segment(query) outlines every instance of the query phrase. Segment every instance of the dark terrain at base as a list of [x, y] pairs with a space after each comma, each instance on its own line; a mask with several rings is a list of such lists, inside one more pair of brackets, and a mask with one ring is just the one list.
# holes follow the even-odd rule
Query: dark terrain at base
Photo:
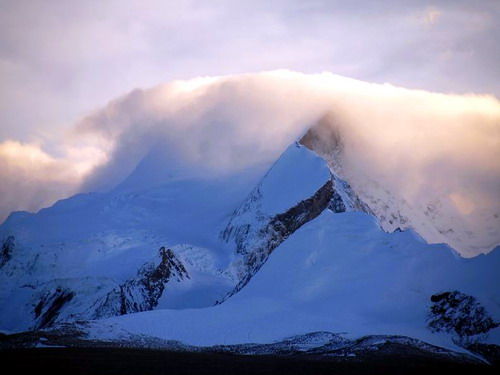
[[36, 373], [59, 374], [86, 374], [99, 375], [103, 374], [116, 375], [147, 374], [151, 375], [162, 374], [314, 374], [456, 374], [462, 373], [477, 374], [497, 374], [500, 367], [479, 364], [457, 363], [450, 360], [422, 358], [413, 355], [409, 355], [356, 358], [315, 358], [300, 356], [249, 356], [224, 353], [205, 353], [177, 352], [161, 350], [121, 348], [29, 348], [25, 349], [12, 349], [0, 351], [0, 364], [12, 374]]

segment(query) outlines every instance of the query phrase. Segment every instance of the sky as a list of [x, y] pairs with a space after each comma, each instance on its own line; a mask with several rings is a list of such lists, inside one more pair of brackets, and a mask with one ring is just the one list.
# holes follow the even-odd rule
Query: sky
[[[500, 41], [500, 2], [492, 0], [408, 1], [385, 0], [319, 1], [80, 1], [0, 1], [0, 221], [13, 210], [36, 210], [77, 192], [110, 188], [129, 172], [157, 138], [183, 145], [183, 156], [222, 171], [270, 160], [319, 116], [332, 112], [343, 119], [351, 134], [363, 134], [361, 145], [370, 146], [367, 135], [383, 134], [370, 150], [379, 173], [394, 190], [417, 201], [431, 181], [436, 193], [444, 194], [467, 214], [485, 206], [497, 210], [500, 174], [495, 164], [499, 154]], [[240, 74], [278, 69], [313, 74], [326, 72], [384, 85], [373, 86], [324, 75], [303, 76], [290, 71], [249, 77]], [[411, 164], [394, 165], [384, 151], [398, 141], [398, 159]], [[204, 78], [164, 85], [173, 80], [232, 75], [228, 78]], [[355, 169], [368, 160], [351, 158], [351, 167]], [[413, 158], [415, 144], [421, 144], [419, 158]], [[498, 213], [481, 210], [481, 218]], [[322, 80], [338, 87], [325, 89]], [[467, 157], [461, 157], [459, 147], [464, 147]], [[252, 151], [257, 145], [260, 152], [257, 158]], [[183, 142], [187, 128], [190, 142]], [[403, 183], [411, 177], [414, 186]], [[396, 86], [423, 91], [407, 91]]]
[[33, 142], [44, 142], [48, 148], [53, 140], [53, 132], [66, 129], [84, 116], [116, 97], [138, 87], [144, 88], [175, 79], [186, 79], [199, 76], [231, 74], [279, 69], [287, 69], [309, 73], [326, 71], [367, 81], [449, 93], [488, 93], [500, 96], [500, 50], [497, 45], [500, 35], [500, 2], [493, 0], [400, 1], [396, 0], [305, 1], [301, 0], [253, 1], [185, 1], [151, 0], [129, 1], [0, 0], [0, 140], [10, 139]]

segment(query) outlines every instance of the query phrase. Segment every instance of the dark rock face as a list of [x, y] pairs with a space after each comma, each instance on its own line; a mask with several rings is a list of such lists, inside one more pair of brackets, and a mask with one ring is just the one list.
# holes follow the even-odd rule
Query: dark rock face
[[118, 315], [122, 315], [135, 312], [146, 311], [154, 309], [163, 293], [168, 282], [175, 281], [179, 282], [190, 277], [184, 266], [171, 249], [165, 249], [163, 246], [159, 251], [158, 257], [160, 261], [153, 261], [145, 264], [139, 270], [136, 278], [128, 280], [111, 291], [102, 301], [98, 301], [94, 315], [95, 318]]
[[328, 207], [329, 209], [336, 213], [341, 213], [346, 211], [346, 207], [341, 196], [340, 195], [337, 191], [333, 191], [332, 197]]
[[[121, 294], [120, 296], [122, 301], [120, 309], [120, 314], [126, 314], [132, 312], [151, 310], [157, 306], [159, 299], [162, 295], [166, 285], [172, 278], [177, 281], [181, 281], [186, 278], [190, 278], [184, 266], [171, 250], [163, 247], [159, 251], [161, 261], [156, 267], [154, 263], [145, 264], [138, 272], [138, 278], [133, 280], [127, 281], [124, 285], [120, 286]], [[142, 301], [137, 301], [137, 291], [140, 291], [140, 295], [143, 296]]]
[[452, 291], [433, 295], [431, 297], [432, 304], [430, 310], [428, 323], [428, 327], [434, 332], [445, 332], [450, 333], [456, 336], [456, 341], [460, 343], [469, 343], [475, 336], [483, 334], [498, 326], [498, 323], [494, 322], [480, 303], [473, 297], [457, 291]]
[[67, 289], [57, 288], [55, 291], [46, 293], [40, 300], [34, 309], [34, 313], [36, 322], [34, 329], [41, 329], [52, 325], [65, 305], [73, 299], [75, 295], [71, 290]]
[[326, 159], [330, 159], [335, 160], [337, 167], [341, 168], [342, 160], [342, 153], [344, 152], [345, 146], [337, 120], [334, 115], [330, 113], [324, 116], [314, 125], [310, 128], [304, 136], [300, 139], [299, 143]]
[[333, 192], [331, 200], [328, 207], [330, 210], [336, 213], [340, 213], [348, 211], [347, 210], [364, 212], [370, 215], [374, 216], [374, 214], [367, 204], [364, 203], [354, 191], [348, 182], [339, 178], [336, 175], [332, 174], [333, 188]]
[[284, 213], [276, 215], [270, 222], [268, 228], [269, 232], [276, 233], [280, 243], [304, 224], [314, 219], [315, 218], [328, 207], [334, 193], [332, 182], [330, 179], [311, 197], [298, 203], [298, 204]]
[[1, 268], [12, 258], [12, 254], [14, 250], [15, 246], [15, 240], [14, 236], [8, 236], [3, 242], [3, 243], [0, 250], [0, 268]]

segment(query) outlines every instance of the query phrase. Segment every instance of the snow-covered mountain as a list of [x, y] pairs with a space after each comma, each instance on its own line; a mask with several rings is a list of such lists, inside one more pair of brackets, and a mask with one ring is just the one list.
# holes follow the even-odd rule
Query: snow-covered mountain
[[13, 213], [0, 227], [0, 329], [10, 332], [54, 328], [66, 323], [94, 320], [87, 333], [96, 337], [118, 338], [124, 333], [179, 341], [187, 345], [202, 346], [275, 342], [291, 336], [323, 331], [342, 333], [345, 341], [366, 335], [404, 335], [454, 349], [463, 337], [450, 326], [428, 327], [434, 296], [458, 291], [480, 307], [469, 311], [467, 306], [454, 315], [470, 321], [481, 320], [469, 335], [500, 345], [497, 323], [500, 319], [500, 290], [499, 286], [500, 252], [498, 248], [488, 254], [465, 260], [445, 244], [428, 245], [411, 227], [413, 222], [404, 220], [404, 212], [398, 210], [399, 220], [392, 222], [381, 208], [381, 201], [368, 199], [367, 191], [357, 191], [342, 177], [338, 146], [327, 149], [314, 142], [314, 133], [310, 132], [298, 143], [291, 144], [265, 174], [260, 167], [222, 176], [194, 177], [186, 173], [160, 149], [153, 149], [121, 185], [106, 193], [80, 194], [34, 214], [23, 212]]
[[313, 150], [327, 161], [329, 167], [338, 175], [350, 180], [359, 198], [369, 206], [371, 211], [377, 218], [379, 224], [383, 230], [390, 232], [399, 229], [414, 229], [430, 243], [446, 243], [457, 249], [467, 248], [477, 250], [476, 254], [481, 253], [483, 248], [478, 242], [488, 242], [488, 248], [493, 250], [498, 244], [497, 236], [499, 229], [497, 220], [499, 215], [493, 215], [484, 221], [484, 227], [481, 236], [467, 228], [467, 224], [462, 219], [464, 215], [453, 215], [449, 213], [454, 211], [441, 199], [434, 196], [423, 198], [418, 205], [413, 206], [401, 196], [397, 196], [383, 184], [367, 175], [354, 175], [344, 168], [345, 148], [345, 143], [342, 135], [335, 125], [333, 119], [326, 115], [317, 122], [305, 135], [301, 140], [302, 144]]

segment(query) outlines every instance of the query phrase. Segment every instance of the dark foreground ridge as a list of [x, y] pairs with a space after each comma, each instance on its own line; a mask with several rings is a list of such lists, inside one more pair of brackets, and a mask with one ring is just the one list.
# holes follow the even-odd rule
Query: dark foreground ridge
[[347, 339], [341, 335], [329, 332], [313, 332], [303, 335], [293, 336], [277, 342], [266, 344], [254, 343], [205, 347], [187, 345], [180, 342], [147, 336], [124, 333], [114, 340], [99, 340], [88, 335], [89, 323], [77, 325], [67, 324], [51, 330], [32, 331], [9, 335], [0, 335], [0, 358], [3, 368], [13, 369], [13, 373], [40, 373], [41, 369], [50, 374], [254, 374], [449, 374], [469, 373], [474, 374], [498, 374], [500, 353], [498, 346], [479, 344], [469, 348], [470, 354], [456, 352], [405, 336], [377, 335], [364, 336], [357, 339]]
[[226, 353], [199, 353], [144, 349], [118, 348], [32, 348], [28, 349], [13, 349], [0, 351], [0, 360], [4, 369], [10, 369], [11, 373], [86, 374], [98, 375], [103, 374], [121, 374], [125, 375], [138, 374], [266, 374], [384, 374], [457, 374], [461, 373], [478, 374], [497, 374], [498, 368], [483, 364], [459, 363], [444, 359], [425, 359], [404, 355], [388, 358], [366, 358], [362, 360], [349, 358], [310, 358], [298, 356], [283, 357], [271, 355], [238, 355]]

